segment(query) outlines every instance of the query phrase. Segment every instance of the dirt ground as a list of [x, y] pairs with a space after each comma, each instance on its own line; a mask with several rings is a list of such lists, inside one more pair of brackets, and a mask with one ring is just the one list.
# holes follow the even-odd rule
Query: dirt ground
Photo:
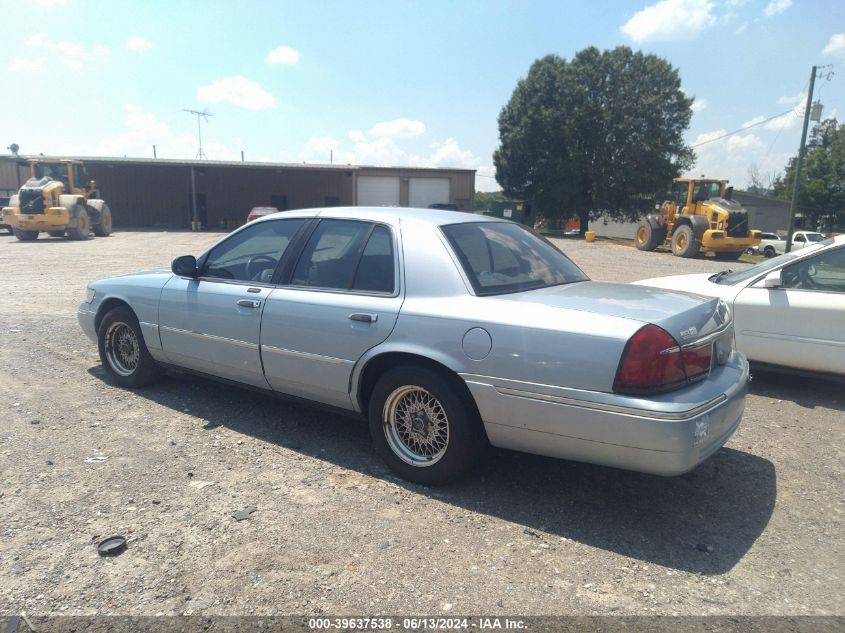
[[[4, 275], [0, 320], [0, 613], [59, 614], [379, 614], [845, 614], [843, 535], [845, 396], [844, 385], [755, 373], [743, 423], [728, 445], [691, 474], [669, 479], [500, 451], [491, 454], [475, 475], [449, 488], [430, 489], [406, 483], [391, 475], [372, 452], [365, 423], [190, 376], [172, 375], [153, 387], [132, 393], [108, 383], [95, 349], [76, 324], [76, 310], [89, 280], [150, 267], [167, 266], [175, 255], [198, 252], [221, 235], [177, 232], [122, 232], [84, 242], [44, 239], [28, 244], [0, 235], [0, 267]], [[625, 281], [664, 274], [721, 270], [725, 264], [709, 260], [681, 260], [664, 253], [641, 253], [627, 246], [566, 240], [560, 245], [592, 278]], [[129, 537], [128, 550], [113, 558], [98, 558], [95, 542], [115, 532]], [[256, 507], [247, 520], [235, 521], [233, 512]]]

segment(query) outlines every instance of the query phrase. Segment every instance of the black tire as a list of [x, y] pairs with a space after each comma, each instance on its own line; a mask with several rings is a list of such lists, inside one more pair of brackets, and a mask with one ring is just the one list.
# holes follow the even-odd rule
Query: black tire
[[33, 241], [37, 240], [40, 231], [34, 231], [22, 230], [17, 228], [13, 228], [12, 231], [16, 238], [20, 241]]
[[718, 252], [714, 253], [715, 259], [722, 261], [735, 261], [739, 260], [743, 253], [743, 251], [739, 251], [737, 252]]
[[104, 237], [109, 236], [112, 232], [112, 218], [110, 210], [107, 204], [103, 203], [102, 206], [100, 216], [100, 221], [92, 226], [95, 235], [99, 237]]
[[675, 256], [686, 258], [693, 258], [697, 256], [700, 250], [701, 244], [696, 239], [691, 227], [688, 225], [681, 225], [673, 230], [672, 243], [672, 251]]
[[635, 238], [636, 248], [643, 251], [652, 251], [660, 245], [665, 239], [666, 232], [664, 228], [656, 230], [647, 222], [643, 222], [638, 226]]
[[78, 209], [77, 220], [77, 226], [74, 228], [68, 228], [66, 232], [68, 237], [73, 240], [85, 240], [89, 239], [91, 226], [89, 217], [86, 209], [83, 207]]
[[98, 350], [104, 368], [115, 383], [123, 387], [143, 387], [153, 382], [161, 374], [161, 369], [150, 355], [145, 343], [135, 314], [128, 307], [122, 306], [110, 310], [103, 318], [98, 331]]
[[[471, 470], [486, 445], [482, 424], [474, 404], [447, 379], [431, 369], [419, 366], [404, 366], [388, 370], [376, 383], [369, 400], [368, 414], [370, 431], [376, 451], [393, 471], [407, 480], [424, 485], [440, 485], [456, 480]], [[403, 427], [399, 414], [404, 409], [409, 425]], [[428, 414], [444, 416], [438, 426]], [[422, 448], [409, 446], [421, 438], [423, 443]], [[439, 449], [430, 455], [425, 455], [426, 449]], [[412, 421], [407, 418], [414, 413], [420, 414]], [[428, 435], [424, 438], [420, 435], [423, 431]]]
[[776, 250], [771, 246], [766, 246], [763, 252], [763, 255], [767, 258], [771, 258], [775, 256], [776, 254]]
[[65, 234], [65, 230], [56, 230], [54, 231], [48, 231], [48, 235], [52, 237], [63, 237]]

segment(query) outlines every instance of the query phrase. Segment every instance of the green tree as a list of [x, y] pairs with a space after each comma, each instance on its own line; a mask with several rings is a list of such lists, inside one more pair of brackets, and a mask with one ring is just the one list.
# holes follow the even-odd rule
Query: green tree
[[475, 191], [473, 210], [476, 211], [488, 210], [492, 208], [492, 203], [506, 200], [504, 195], [501, 191], [489, 192]]
[[620, 47], [605, 52], [592, 47], [579, 51], [570, 62], [553, 54], [535, 61], [499, 114], [500, 147], [493, 153], [497, 179], [508, 197], [524, 199], [546, 218], [580, 217], [582, 233], [586, 231], [589, 219], [604, 215], [618, 220], [636, 219], [653, 207], [654, 194], [665, 191], [670, 181], [693, 163], [694, 153], [684, 144], [683, 135], [690, 122], [692, 100], [681, 91], [678, 71], [662, 58]]
[[[835, 118], [830, 118], [815, 126], [807, 143], [804, 164], [801, 172], [797, 210], [804, 218], [804, 227], [815, 230], [819, 229], [819, 221], [824, 218], [828, 227], [837, 223], [837, 215], [845, 211], [845, 125], [840, 125]], [[774, 196], [785, 200], [792, 200], [797, 157], [792, 157], [788, 161], [784, 175], [776, 179], [773, 185]]]

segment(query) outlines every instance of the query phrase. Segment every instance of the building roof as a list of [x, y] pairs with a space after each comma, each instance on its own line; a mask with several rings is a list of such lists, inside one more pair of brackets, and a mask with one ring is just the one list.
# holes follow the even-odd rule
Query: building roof
[[21, 155], [4, 157], [8, 159], [18, 160], [22, 163], [32, 159], [55, 160], [74, 160], [91, 163], [129, 164], [136, 165], [165, 165], [191, 167], [222, 167], [243, 168], [292, 169], [343, 171], [369, 169], [407, 171], [421, 171], [442, 172], [446, 171], [475, 173], [476, 169], [405, 166], [388, 166], [366, 165], [308, 163], [279, 163], [252, 161], [229, 161], [151, 158], [51, 155]]

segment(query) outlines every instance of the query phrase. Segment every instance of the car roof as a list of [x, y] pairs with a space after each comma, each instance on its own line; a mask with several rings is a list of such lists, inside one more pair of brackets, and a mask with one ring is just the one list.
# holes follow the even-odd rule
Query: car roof
[[380, 221], [390, 224], [397, 225], [403, 221], [412, 221], [435, 226], [471, 222], [509, 222], [504, 219], [465, 212], [436, 209], [401, 207], [331, 207], [325, 208], [304, 209], [295, 211], [285, 211], [260, 218], [254, 221], [267, 221], [280, 216], [294, 218], [313, 217], [347, 219], [357, 219], [371, 221]]

